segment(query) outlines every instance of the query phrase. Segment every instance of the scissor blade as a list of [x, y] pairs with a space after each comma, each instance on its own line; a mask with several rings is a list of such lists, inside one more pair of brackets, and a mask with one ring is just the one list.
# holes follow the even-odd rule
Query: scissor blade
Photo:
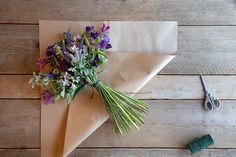
[[201, 74], [200, 76], [201, 80], [203, 85], [203, 87], [206, 93], [208, 93], [207, 85], [206, 84]]

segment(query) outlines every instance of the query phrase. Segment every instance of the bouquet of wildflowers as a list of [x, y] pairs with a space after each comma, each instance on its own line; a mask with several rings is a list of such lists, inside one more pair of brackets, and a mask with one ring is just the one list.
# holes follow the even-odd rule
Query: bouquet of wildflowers
[[149, 105], [126, 94], [113, 89], [102, 82], [98, 78], [99, 73], [103, 71], [102, 66], [107, 60], [105, 50], [111, 48], [109, 36], [109, 26], [104, 24], [100, 30], [96, 30], [94, 26], [87, 26], [85, 30], [80, 34], [73, 35], [69, 31], [62, 33], [61, 38], [58, 42], [48, 47], [45, 53], [46, 57], [38, 61], [41, 70], [46, 66], [50, 67], [50, 73], [44, 73], [34, 74], [31, 80], [32, 86], [38, 85], [42, 86], [44, 90], [43, 95], [45, 104], [50, 104], [55, 102], [55, 100], [66, 98], [68, 104], [72, 101], [75, 96], [84, 88], [88, 86], [92, 87], [99, 93], [104, 103], [106, 109], [112, 120], [117, 133], [121, 134], [125, 133], [131, 133], [133, 127], [139, 128], [144, 121], [144, 115], [147, 111]]

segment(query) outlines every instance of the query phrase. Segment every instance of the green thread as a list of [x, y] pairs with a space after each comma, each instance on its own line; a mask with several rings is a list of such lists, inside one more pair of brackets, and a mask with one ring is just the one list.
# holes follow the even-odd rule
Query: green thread
[[200, 138], [197, 138], [187, 144], [187, 148], [190, 149], [191, 153], [195, 153], [199, 151], [208, 147], [209, 146], [214, 144], [214, 142], [211, 136], [209, 134], [207, 135], [206, 135]]
[[96, 80], [92, 85], [95, 89], [97, 86], [101, 81], [100, 80]]

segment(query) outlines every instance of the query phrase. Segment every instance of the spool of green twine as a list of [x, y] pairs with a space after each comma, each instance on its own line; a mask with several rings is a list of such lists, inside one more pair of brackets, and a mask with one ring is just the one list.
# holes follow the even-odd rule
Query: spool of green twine
[[195, 153], [199, 151], [208, 147], [209, 146], [214, 144], [214, 142], [211, 136], [209, 134], [207, 135], [206, 135], [200, 138], [197, 138], [187, 144], [187, 148], [190, 149], [191, 153]]

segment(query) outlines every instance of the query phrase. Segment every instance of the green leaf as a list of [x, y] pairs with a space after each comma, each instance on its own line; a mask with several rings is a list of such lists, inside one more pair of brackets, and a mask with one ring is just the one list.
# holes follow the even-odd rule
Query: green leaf
[[90, 69], [86, 69], [88, 68], [84, 69], [83, 68], [83, 72], [85, 76], [88, 76], [90, 73]]
[[88, 39], [84, 33], [84, 37], [85, 41], [87, 47], [90, 48], [90, 43]]
[[63, 87], [63, 91], [62, 89], [60, 96], [61, 94], [61, 97], [65, 97], [65, 87]]
[[73, 94], [73, 97], [75, 97], [84, 86], [85, 85], [80, 84], [77, 88]]
[[58, 94], [55, 98], [57, 101], [60, 100], [61, 96], [59, 95]]
[[98, 54], [106, 58], [107, 58], [107, 54], [105, 52], [101, 51], [97, 51]]
[[72, 98], [70, 94], [68, 93], [67, 92], [66, 99], [68, 104], [71, 102]]

